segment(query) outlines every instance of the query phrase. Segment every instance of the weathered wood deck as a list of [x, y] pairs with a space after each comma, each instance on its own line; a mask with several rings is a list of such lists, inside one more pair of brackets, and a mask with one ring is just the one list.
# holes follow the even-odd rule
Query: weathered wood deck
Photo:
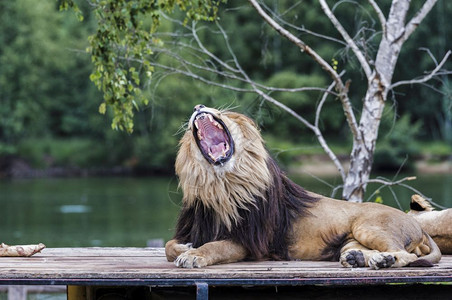
[[240, 286], [244, 285], [263, 286], [289, 286], [312, 285], [336, 286], [353, 285], [378, 285], [392, 283], [422, 283], [431, 282], [452, 284], [452, 256], [444, 256], [439, 264], [431, 268], [393, 268], [382, 270], [371, 270], [366, 268], [346, 269], [337, 262], [287, 261], [244, 262], [212, 266], [202, 269], [182, 269], [175, 267], [173, 263], [167, 262], [162, 248], [55, 248], [45, 249], [40, 253], [28, 258], [0, 257], [0, 285], [54, 285], [89, 286], [197, 286], [199, 290], [206, 292], [208, 286]]

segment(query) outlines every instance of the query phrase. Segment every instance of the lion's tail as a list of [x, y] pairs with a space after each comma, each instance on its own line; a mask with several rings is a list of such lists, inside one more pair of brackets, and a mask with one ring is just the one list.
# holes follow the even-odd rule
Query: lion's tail
[[422, 245], [420, 246], [420, 250], [423, 254], [424, 253], [424, 249], [428, 247], [430, 251], [429, 252], [429, 253], [412, 262], [407, 266], [412, 267], [432, 267], [433, 265], [434, 264], [439, 262], [441, 258], [441, 252], [439, 248], [432, 238], [426, 233], [424, 233], [424, 241]]

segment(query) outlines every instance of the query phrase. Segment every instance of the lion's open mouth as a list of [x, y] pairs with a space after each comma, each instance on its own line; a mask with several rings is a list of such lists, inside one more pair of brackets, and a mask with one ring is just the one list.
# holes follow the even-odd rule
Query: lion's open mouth
[[204, 157], [211, 163], [217, 165], [221, 165], [228, 161], [231, 158], [234, 151], [234, 147], [233, 140], [227, 128], [223, 122], [211, 114], [206, 112], [200, 112], [195, 117], [193, 123], [193, 134], [199, 148]]

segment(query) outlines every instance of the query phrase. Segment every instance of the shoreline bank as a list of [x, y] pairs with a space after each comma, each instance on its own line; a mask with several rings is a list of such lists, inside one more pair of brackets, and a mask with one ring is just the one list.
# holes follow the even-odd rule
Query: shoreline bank
[[[99, 176], [103, 177], [112, 176], [140, 176], [163, 175], [172, 175], [174, 170], [157, 170], [133, 168], [122, 166], [85, 168], [73, 167], [61, 167], [57, 166], [40, 169], [31, 167], [25, 160], [15, 157], [13, 158], [0, 160], [0, 179], [5, 178], [17, 178], [64, 177], [82, 177]], [[327, 155], [304, 155], [300, 156], [294, 164], [285, 169], [292, 174], [307, 174], [317, 176], [330, 176], [339, 175], [336, 167]], [[415, 161], [415, 170], [411, 172], [414, 174], [452, 174], [452, 156], [451, 158], [439, 160], [432, 160], [429, 158], [420, 158]], [[349, 166], [349, 161], [347, 157], [339, 157], [339, 158], [346, 171]]]
[[[336, 167], [327, 155], [302, 155], [298, 160], [297, 165], [295, 165], [288, 167], [288, 172], [295, 174], [308, 174], [318, 176], [329, 176], [340, 175]], [[418, 159], [414, 161], [415, 170], [411, 173], [418, 174], [452, 174], [452, 157], [440, 160], [432, 160], [426, 156]], [[348, 170], [349, 166], [349, 161], [348, 157], [338, 157], [345, 170]], [[394, 170], [395, 173], [398, 170]]]

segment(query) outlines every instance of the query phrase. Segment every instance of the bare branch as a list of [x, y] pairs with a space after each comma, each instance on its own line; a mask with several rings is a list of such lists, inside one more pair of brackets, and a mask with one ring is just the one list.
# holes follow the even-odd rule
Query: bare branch
[[405, 28], [404, 37], [403, 35], [403, 40], [406, 41], [409, 37], [415, 30], [430, 11], [435, 4], [436, 4], [437, 0], [426, 0], [424, 4], [420, 10], [417, 13], [408, 23]]
[[251, 82], [258, 87], [264, 89], [268, 91], [274, 91], [291, 92], [314, 91], [322, 91], [326, 93], [331, 94], [338, 96], [338, 94], [333, 92], [329, 89], [309, 87], [301, 88], [281, 88], [269, 87], [255, 82], [250, 79], [246, 73], [242, 68], [232, 48], [229, 43], [228, 35], [219, 23], [215, 23], [223, 36], [223, 38], [227, 47], [228, 51], [232, 57], [236, 67], [239, 72], [243, 75], [244, 79], [247, 83], [251, 84]]
[[349, 47], [351, 48], [361, 65], [368, 80], [371, 78], [372, 71], [365, 57], [361, 51], [357, 46], [353, 40], [337, 19], [330, 9], [328, 5], [325, 0], [319, 0], [319, 1], [324, 12], [331, 21], [336, 29], [337, 29], [344, 39]]
[[198, 45], [203, 51], [205, 53], [210, 57], [213, 59], [223, 67], [233, 72], [239, 72], [239, 70], [233, 68], [224, 62], [219, 58], [205, 48], [198, 36], [197, 33], [196, 26], [196, 22], [193, 22], [192, 25], [192, 33]]
[[386, 33], [386, 19], [383, 13], [377, 3], [373, 0], [368, 0], [371, 5], [374, 9], [377, 15], [380, 22], [382, 28], [383, 34], [384, 36]]
[[418, 49], [426, 52], [427, 52], [427, 53], [433, 61], [435, 65], [438, 65], [438, 61], [437, 60], [433, 54], [430, 50], [429, 48], [421, 47]]
[[382, 184], [386, 186], [398, 185], [406, 181], [410, 181], [418, 179], [415, 177], [417, 176], [408, 176], [396, 181], [389, 181], [382, 179], [377, 178], [375, 179], [370, 179], [366, 182], [371, 183], [378, 183]]
[[424, 83], [428, 81], [438, 74], [439, 71], [446, 62], [452, 52], [451, 50], [449, 50], [438, 65], [437, 65], [435, 69], [425, 76], [421, 78], [417, 79], [401, 81], [392, 84], [390, 88], [392, 89], [398, 86], [410, 84], [417, 84]]
[[189, 70], [183, 70], [154, 62], [150, 62], [151, 65], [176, 74], [180, 74], [200, 81], [207, 84], [220, 87], [231, 90], [239, 92], [248, 92], [246, 93], [254, 92], [254, 90], [250, 89], [241, 88], [226, 84], [219, 83], [215, 81], [206, 78], [197, 74], [196, 74]]
[[328, 145], [321, 132], [319, 128], [315, 126], [284, 104], [278, 101], [269, 95], [263, 92], [255, 86], [254, 87], [256, 93], [262, 97], [267, 101], [281, 108], [293, 116], [307, 127], [314, 132], [321, 146], [326, 153], [334, 163], [340, 173], [343, 180], [345, 179], [345, 172], [337, 157]]
[[[155, 63], [150, 63], [153, 65], [172, 73], [179, 73], [190, 77], [194, 79], [199, 79], [203, 77], [203, 82], [213, 82], [213, 81], [189, 69], [195, 69], [199, 71], [207, 72], [224, 78], [238, 81], [244, 83], [250, 82], [241, 73], [239, 69], [230, 68], [233, 72], [227, 72], [223, 70], [226, 68], [216, 68], [215, 65], [207, 64], [199, 64], [191, 61], [176, 53], [177, 51], [186, 50], [190, 51], [190, 55], [194, 56], [198, 60], [203, 61], [206, 59], [200, 56], [206, 54], [203, 49], [193, 47], [184, 43], [179, 42], [172, 44], [179, 50], [175, 51], [170, 50], [167, 48], [154, 48], [151, 50], [155, 53], [168, 55], [173, 60], [171, 61], [179, 62], [183, 68], [166, 66]], [[269, 92], [289, 92], [293, 93], [297, 92], [318, 91], [328, 93], [335, 96], [339, 94], [324, 88], [316, 87], [286, 88], [273, 87], [254, 82], [258, 87]], [[240, 89], [231, 85], [232, 88], [227, 88], [235, 91], [250, 92], [254, 91], [251, 89]], [[172, 42], [165, 42], [166, 46]], [[223, 60], [221, 66], [224, 66], [225, 62]]]
[[[324, 103], [325, 103], [326, 99], [327, 99], [328, 93], [324, 93], [318, 105], [316, 110], [315, 123], [315, 127], [319, 127], [320, 114]], [[330, 90], [334, 88], [335, 83], [333, 82], [328, 88], [327, 90]]]
[[[319, 125], [320, 115], [323, 105], [325, 102], [329, 93], [325, 92], [322, 97], [322, 98], [317, 107], [314, 126], [316, 129], [315, 133], [320, 142], [325, 144], [326, 146], [326, 142], [319, 128]], [[345, 181], [346, 175], [343, 167], [336, 155], [333, 153], [329, 147], [326, 147], [326, 148], [322, 145], [325, 151], [333, 162], [338, 170], [341, 176], [343, 181]], [[328, 88], [327, 90], [330, 90], [334, 88], [335, 84], [335, 82], [333, 82]]]
[[282, 27], [269, 16], [262, 8], [256, 0], [249, 0], [249, 1], [263, 19], [281, 35], [293, 43], [303, 51], [310, 56], [332, 77], [336, 84], [336, 89], [339, 93], [339, 98], [341, 101], [348, 125], [355, 139], [360, 141], [361, 137], [359, 134], [358, 127], [354, 113], [349, 99], [347, 94], [348, 92], [348, 86], [343, 83], [341, 78], [337, 72], [319, 55], [312, 49], [298, 38]]
[[[246, 80], [239, 76], [233, 73], [218, 70], [218, 69], [213, 66], [203, 65], [198, 64], [194, 63], [171, 51], [169, 51], [165, 49], [157, 49], [153, 51], [155, 52], [165, 54], [171, 57], [173, 60], [178, 62], [185, 67], [186, 70], [190, 70], [190, 68], [193, 68], [198, 70], [207, 72], [224, 77], [224, 78], [231, 79], [243, 82], [247, 83], [246, 82]], [[174, 68], [175, 71], [179, 68]]]
[[321, 65], [321, 67], [329, 73], [331, 77], [335, 80], [340, 86], [342, 82], [336, 71], [320, 56], [312, 49], [301, 40], [297, 37], [281, 26], [267, 14], [256, 0], [248, 0], [251, 4], [256, 10], [261, 17], [282, 36], [286, 38], [300, 48], [302, 52], [304, 52], [313, 58], [317, 63]]
[[[295, 30], [312, 35], [313, 36], [338, 43], [342, 45], [346, 46], [346, 43], [341, 40], [337, 39], [333, 37], [324, 35], [307, 29], [303, 26], [300, 27], [286, 21], [281, 17], [281, 15], [276, 14], [276, 13], [268, 8], [265, 4], [265, 3], [260, 4], [267, 9], [271, 13], [273, 18], [274, 18], [279, 22], [284, 25]], [[298, 5], [302, 2], [298, 2], [293, 5], [294, 6]]]
[[[441, 209], [446, 209], [447, 207], [442, 206], [432, 201], [432, 199], [426, 196], [418, 190], [404, 183], [404, 182], [409, 181], [416, 180], [416, 176], [412, 176], [410, 177], [405, 177], [399, 180], [395, 181], [391, 181], [384, 179], [379, 178], [375, 179], [368, 180], [368, 183], [378, 183], [382, 184], [383, 187], [389, 187], [389, 188], [396, 185], [403, 187], [412, 191], [417, 194], [421, 195], [421, 196], [432, 204]], [[378, 189], [370, 195], [366, 201], [369, 201], [377, 192], [377, 191], [381, 189], [381, 187]], [[395, 198], [398, 203], [396, 196]]]

